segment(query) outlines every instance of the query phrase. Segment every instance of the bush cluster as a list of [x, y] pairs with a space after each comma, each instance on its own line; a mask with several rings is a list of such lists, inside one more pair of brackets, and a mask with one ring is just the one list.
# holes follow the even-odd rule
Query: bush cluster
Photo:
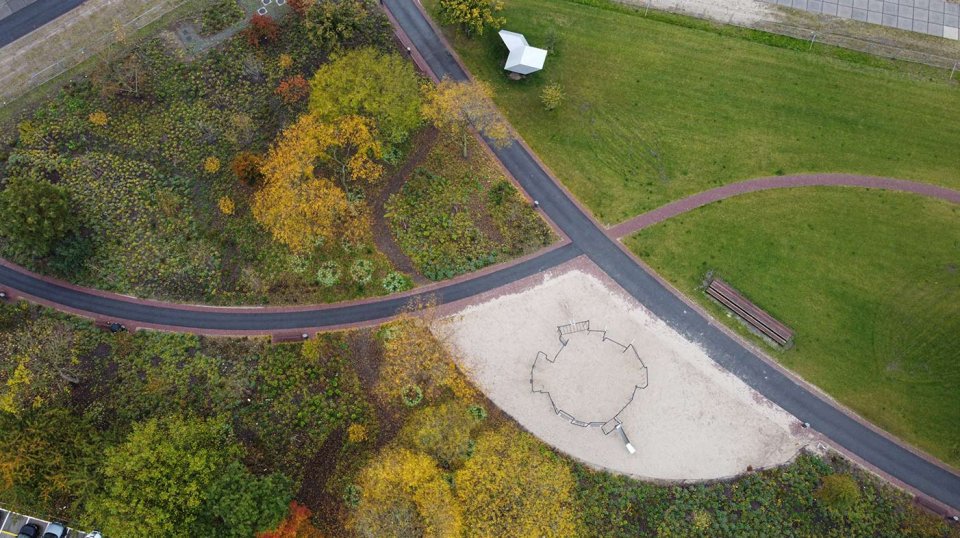
[[433, 280], [440, 280], [478, 269], [495, 262], [498, 256], [498, 251], [492, 241], [477, 227], [475, 215], [470, 212], [471, 198], [477, 188], [476, 182], [464, 177], [449, 178], [434, 174], [420, 167], [404, 185], [400, 193], [391, 197], [387, 205], [387, 215], [391, 220], [391, 226], [401, 246], [424, 276]]
[[217, 33], [242, 20], [245, 15], [244, 11], [240, 6], [236, 0], [218, 0], [204, 10], [201, 16], [201, 28], [200, 33], [203, 35], [211, 35]]
[[[18, 126], [18, 139], [7, 160], [5, 175], [33, 177], [38, 185], [54, 185], [65, 190], [74, 219], [42, 219], [48, 223], [75, 224], [72, 228], [54, 232], [41, 248], [25, 248], [16, 241], [0, 241], [0, 254], [34, 269], [69, 278], [79, 284], [137, 295], [168, 299], [228, 303], [256, 301], [328, 301], [387, 291], [380, 286], [318, 285], [313, 277], [325, 261], [335, 261], [347, 271], [356, 256], [330, 246], [306, 254], [303, 271], [291, 270], [290, 255], [251, 217], [250, 190], [262, 187], [261, 164], [268, 141], [306, 107], [307, 78], [329, 59], [326, 51], [315, 48], [304, 20], [291, 17], [257, 26], [257, 46], [250, 46], [241, 34], [188, 61], [162, 37], [149, 38], [93, 69], [89, 78], [72, 84], [40, 106]], [[199, 14], [205, 31], [214, 32], [241, 20], [242, 10], [235, 0], [217, 0]], [[389, 25], [364, 24], [347, 45], [388, 44]], [[372, 278], [383, 278], [389, 270], [383, 256], [363, 252], [374, 264]], [[370, 21], [380, 20], [382, 13], [373, 8]], [[391, 276], [389, 286], [399, 286], [401, 281]], [[287, 89], [278, 96], [274, 91], [279, 85]]]
[[[0, 503], [27, 513], [42, 513], [86, 527], [96, 526], [111, 536], [178, 535], [185, 524], [198, 534], [248, 537], [277, 526], [288, 510], [289, 502], [303, 481], [303, 468], [314, 461], [331, 437], [338, 448], [344, 441], [331, 433], [347, 429], [364, 432], [372, 425], [368, 405], [355, 372], [343, 355], [346, 345], [337, 337], [325, 337], [301, 344], [271, 345], [261, 340], [208, 339], [190, 335], [145, 332], [111, 333], [98, 330], [90, 323], [22, 304], [0, 304], [0, 378], [7, 379], [19, 369], [31, 382], [23, 386], [0, 384], [0, 428], [9, 434], [0, 438], [0, 466], [19, 470], [0, 485]], [[27, 364], [20, 360], [23, 345], [33, 348]], [[350, 434], [356, 439], [370, 434]]]

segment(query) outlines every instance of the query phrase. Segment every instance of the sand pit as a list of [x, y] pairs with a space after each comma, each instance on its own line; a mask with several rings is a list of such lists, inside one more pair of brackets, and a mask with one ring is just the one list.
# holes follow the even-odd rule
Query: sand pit
[[[731, 477], [748, 470], [788, 463], [812, 439], [797, 428], [797, 420], [718, 366], [696, 344], [687, 341], [616, 288], [579, 269], [549, 274], [526, 289], [469, 307], [437, 324], [436, 329], [480, 388], [497, 405], [541, 439], [568, 454], [590, 464], [637, 477], [664, 480], [704, 480]], [[583, 416], [579, 422], [608, 421], [611, 408], [637, 452], [629, 454], [611, 421], [606, 427], [576, 425], [558, 415], [543, 385], [549, 385], [549, 394]], [[627, 362], [617, 362], [596, 346], [604, 337], [617, 341], [620, 352], [632, 345], [646, 370]], [[564, 350], [557, 327], [589, 321], [589, 331], [567, 336], [572, 346]]]

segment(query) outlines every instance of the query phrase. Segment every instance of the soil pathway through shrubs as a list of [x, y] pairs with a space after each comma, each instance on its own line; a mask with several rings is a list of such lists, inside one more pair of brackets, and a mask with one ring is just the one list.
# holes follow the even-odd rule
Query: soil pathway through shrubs
[[369, 205], [373, 214], [373, 234], [374, 242], [379, 250], [391, 261], [395, 268], [410, 275], [415, 284], [420, 285], [432, 282], [417, 271], [410, 258], [402, 251], [391, 232], [385, 213], [385, 205], [391, 195], [399, 192], [412, 172], [421, 164], [437, 141], [438, 133], [435, 128], [429, 127], [419, 133], [413, 142], [415, 149], [401, 168], [397, 170], [377, 192], [372, 195], [369, 201]]

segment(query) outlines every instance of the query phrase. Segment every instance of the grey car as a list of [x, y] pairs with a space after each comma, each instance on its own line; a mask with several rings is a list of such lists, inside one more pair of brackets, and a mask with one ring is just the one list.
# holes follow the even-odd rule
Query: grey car
[[67, 534], [67, 530], [66, 525], [60, 522], [51, 522], [46, 528], [42, 538], [64, 538]]

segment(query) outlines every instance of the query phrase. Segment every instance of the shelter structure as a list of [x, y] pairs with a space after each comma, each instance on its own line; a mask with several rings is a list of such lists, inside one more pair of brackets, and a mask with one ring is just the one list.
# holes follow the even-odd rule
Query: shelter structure
[[509, 54], [503, 69], [516, 73], [524, 75], [538, 71], [542, 69], [548, 51], [546, 50], [530, 46], [524, 36], [521, 34], [504, 30], [500, 30], [499, 35], [509, 50]]

